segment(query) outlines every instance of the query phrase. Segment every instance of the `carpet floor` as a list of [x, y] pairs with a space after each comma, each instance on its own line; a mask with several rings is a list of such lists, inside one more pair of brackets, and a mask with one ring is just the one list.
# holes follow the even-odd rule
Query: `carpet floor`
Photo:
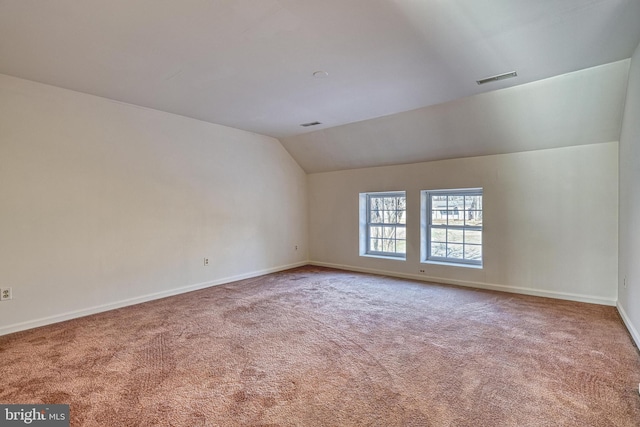
[[70, 403], [72, 426], [533, 426], [640, 426], [640, 357], [615, 308], [611, 307], [439, 285], [315, 267], [302, 267], [0, 337], [0, 403]]

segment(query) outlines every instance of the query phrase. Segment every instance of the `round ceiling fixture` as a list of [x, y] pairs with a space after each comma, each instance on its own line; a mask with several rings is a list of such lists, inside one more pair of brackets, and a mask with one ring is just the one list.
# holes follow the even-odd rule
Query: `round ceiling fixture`
[[319, 71], [315, 71], [313, 74], [313, 77], [319, 79], [328, 77], [328, 72], [320, 70]]

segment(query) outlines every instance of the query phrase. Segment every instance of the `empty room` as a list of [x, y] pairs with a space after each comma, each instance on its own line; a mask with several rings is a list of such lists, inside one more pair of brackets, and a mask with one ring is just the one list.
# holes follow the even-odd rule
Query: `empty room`
[[0, 0], [0, 426], [625, 426], [640, 426], [640, 0], [172, 0]]

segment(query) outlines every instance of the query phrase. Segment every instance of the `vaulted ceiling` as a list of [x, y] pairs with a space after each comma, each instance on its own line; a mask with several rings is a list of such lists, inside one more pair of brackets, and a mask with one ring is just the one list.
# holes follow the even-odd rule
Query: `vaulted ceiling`
[[[286, 147], [308, 172], [443, 157], [475, 152], [464, 147], [445, 153], [415, 156], [410, 150], [396, 158], [386, 157], [385, 148], [373, 147], [381, 152], [364, 154], [368, 161], [330, 160], [367, 147], [361, 141], [349, 149], [349, 140], [364, 137], [355, 123], [372, 119], [379, 128], [381, 117], [416, 110], [428, 111], [429, 120], [436, 120], [440, 111], [423, 109], [444, 104], [456, 110], [456, 100], [491, 91], [518, 86], [629, 58], [640, 41], [640, 0], [213, 0], [158, 1], [154, 0], [0, 0], [0, 73], [15, 76], [280, 138]], [[517, 77], [480, 86], [475, 80], [509, 71], [517, 71]], [[402, 126], [403, 119], [392, 119], [394, 124], [383, 133]], [[306, 129], [299, 124], [316, 121], [323, 123]], [[618, 70], [612, 70], [613, 78], [625, 80]], [[326, 154], [314, 152], [318, 140]], [[326, 71], [318, 78], [312, 75], [317, 71]]]

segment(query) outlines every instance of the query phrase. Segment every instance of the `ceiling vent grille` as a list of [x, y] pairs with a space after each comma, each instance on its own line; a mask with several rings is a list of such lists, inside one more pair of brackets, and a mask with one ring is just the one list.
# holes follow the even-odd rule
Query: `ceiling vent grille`
[[478, 85], [480, 85], [505, 79], [512, 78], [517, 76], [517, 73], [514, 71], [506, 73], [505, 73], [485, 78], [476, 81]]
[[314, 122], [304, 123], [299, 126], [306, 127], [314, 126], [322, 124], [321, 122], [315, 121]]

